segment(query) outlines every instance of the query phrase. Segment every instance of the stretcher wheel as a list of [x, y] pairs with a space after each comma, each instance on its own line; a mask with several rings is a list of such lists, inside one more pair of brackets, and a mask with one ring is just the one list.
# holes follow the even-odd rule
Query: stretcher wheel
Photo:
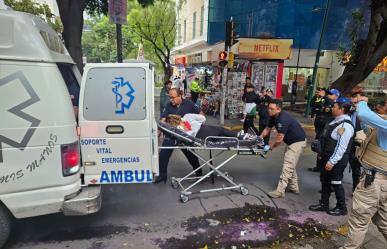
[[183, 194], [181, 194], [180, 197], [180, 199], [182, 203], [186, 203], [189, 199], [188, 196], [187, 196]]
[[248, 195], [248, 191], [249, 192], [247, 188], [243, 187], [240, 187], [241, 194], [244, 195]]
[[172, 188], [177, 189], [178, 187], [178, 183], [174, 178], [173, 180], [172, 178], [171, 183]]

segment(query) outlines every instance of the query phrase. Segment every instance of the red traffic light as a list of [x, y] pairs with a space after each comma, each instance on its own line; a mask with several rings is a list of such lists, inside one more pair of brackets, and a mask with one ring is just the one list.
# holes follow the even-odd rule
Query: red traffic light
[[227, 58], [227, 52], [223, 51], [221, 52], [219, 52], [218, 59], [222, 61], [222, 60], [226, 60]]

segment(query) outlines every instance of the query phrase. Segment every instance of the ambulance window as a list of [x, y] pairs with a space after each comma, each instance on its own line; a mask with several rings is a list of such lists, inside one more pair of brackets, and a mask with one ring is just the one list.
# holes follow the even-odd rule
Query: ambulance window
[[87, 72], [83, 101], [83, 114], [85, 119], [90, 121], [117, 120], [142, 120], [146, 118], [146, 73], [144, 68], [119, 68], [113, 67], [111, 68], [93, 68]]
[[65, 82], [70, 95], [73, 106], [79, 106], [79, 97], [80, 87], [76, 77], [73, 71], [73, 66], [75, 66], [71, 64], [57, 63], [58, 67]]

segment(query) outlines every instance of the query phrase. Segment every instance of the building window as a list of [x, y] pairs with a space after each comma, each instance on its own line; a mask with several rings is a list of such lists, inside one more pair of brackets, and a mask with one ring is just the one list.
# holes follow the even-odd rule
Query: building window
[[201, 9], [200, 24], [200, 36], [204, 35], [203, 34], [204, 17], [204, 6], [202, 6]]
[[178, 29], [177, 40], [177, 44], [180, 45], [181, 43], [181, 37], [182, 39], [181, 30], [181, 24], [178, 24]]
[[187, 22], [188, 21], [184, 20], [184, 31], [183, 42], [186, 42], [186, 36], [187, 26]]
[[193, 15], [193, 28], [192, 35], [192, 39], [194, 39], [196, 35], [196, 12], [194, 12]]

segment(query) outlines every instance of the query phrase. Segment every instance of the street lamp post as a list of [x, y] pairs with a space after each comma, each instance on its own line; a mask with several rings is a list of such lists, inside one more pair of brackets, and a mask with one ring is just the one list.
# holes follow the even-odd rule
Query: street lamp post
[[312, 81], [312, 85], [308, 90], [308, 96], [307, 107], [305, 113], [305, 117], [309, 115], [310, 111], [310, 104], [312, 97], [313, 94], [316, 90], [316, 81], [319, 62], [321, 50], [322, 40], [326, 25], [327, 19], [328, 14], [330, 6], [330, 0], [327, 0], [324, 15], [323, 22], [320, 35], [315, 62], [313, 72]]

